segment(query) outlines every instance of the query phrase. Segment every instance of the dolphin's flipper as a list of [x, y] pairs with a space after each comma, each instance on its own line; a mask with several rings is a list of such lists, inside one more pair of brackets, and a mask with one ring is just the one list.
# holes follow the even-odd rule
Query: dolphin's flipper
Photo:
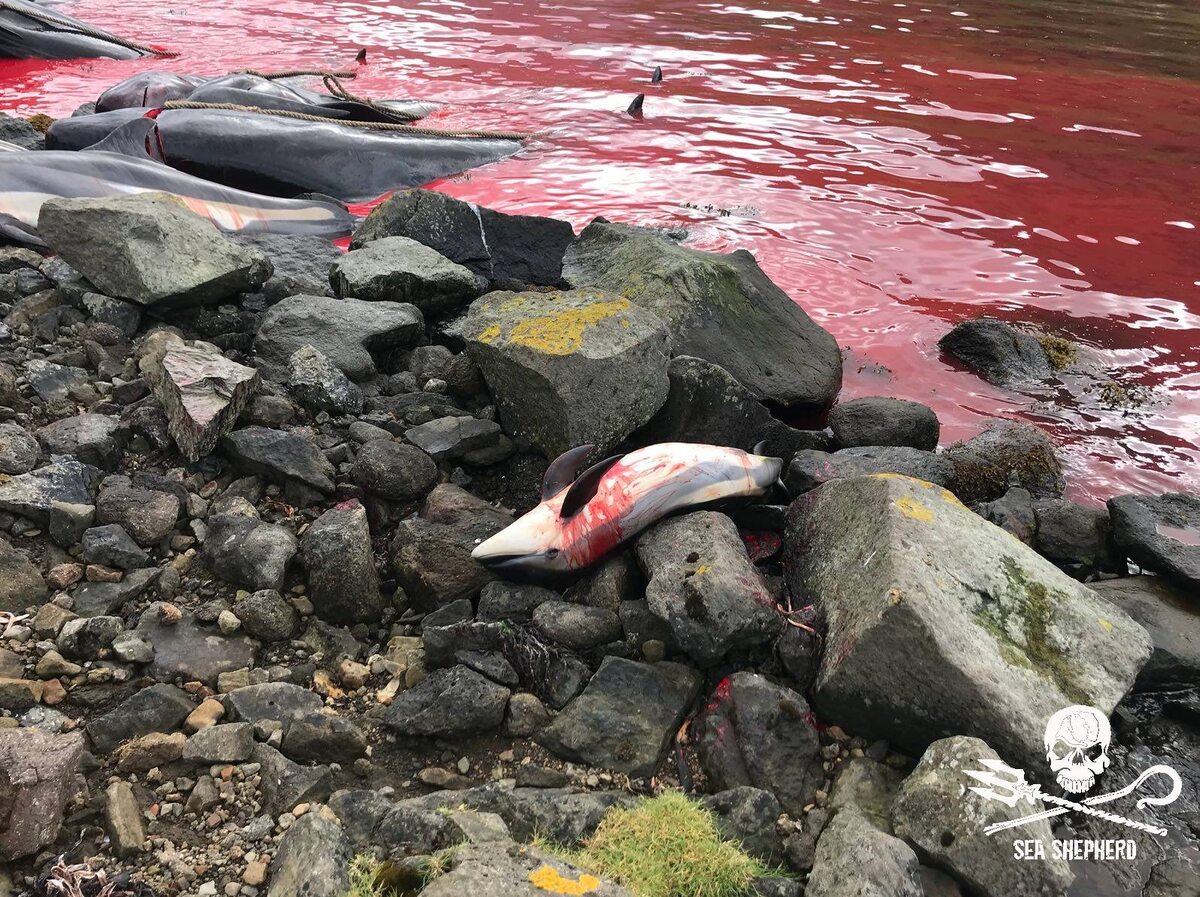
[[560, 508], [560, 517], [566, 518], [572, 516], [584, 507], [596, 494], [600, 482], [603, 477], [624, 455], [623, 454], [610, 457], [594, 465], [583, 473], [579, 477], [571, 486]]
[[569, 450], [563, 453], [550, 464], [544, 476], [541, 491], [541, 501], [547, 500], [571, 484], [577, 477], [584, 461], [594, 448], [593, 444], [585, 444]]
[[111, 152], [139, 159], [146, 159], [165, 164], [166, 160], [163, 150], [157, 124], [152, 118], [140, 117], [117, 128], [106, 137], [93, 145], [83, 148], [83, 152], [96, 151]]

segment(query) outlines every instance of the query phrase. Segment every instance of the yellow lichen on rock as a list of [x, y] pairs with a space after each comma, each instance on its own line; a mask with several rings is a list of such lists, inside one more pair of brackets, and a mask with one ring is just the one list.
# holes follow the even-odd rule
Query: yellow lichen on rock
[[529, 875], [529, 881], [537, 888], [554, 894], [565, 895], [572, 897], [581, 897], [598, 889], [601, 884], [600, 878], [589, 874], [581, 874], [578, 879], [572, 879], [563, 875], [556, 869], [548, 864], [544, 864]]
[[630, 307], [629, 299], [616, 299], [611, 301], [595, 303], [583, 308], [570, 308], [543, 316], [521, 321], [514, 325], [508, 336], [509, 342], [524, 346], [551, 355], [568, 355], [578, 350], [587, 328], [623, 312]]
[[497, 324], [493, 324], [482, 331], [478, 338], [480, 342], [490, 345], [495, 339], [501, 335], [503, 329]]
[[932, 510], [917, 500], [907, 497], [902, 497], [895, 500], [894, 505], [906, 516], [924, 522], [931, 522], [934, 518], [934, 514]]

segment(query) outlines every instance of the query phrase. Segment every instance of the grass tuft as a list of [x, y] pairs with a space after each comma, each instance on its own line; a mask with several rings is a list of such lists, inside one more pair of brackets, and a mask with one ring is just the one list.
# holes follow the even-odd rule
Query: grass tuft
[[591, 838], [576, 850], [540, 845], [573, 864], [620, 883], [638, 897], [741, 897], [756, 877], [778, 874], [745, 853], [738, 844], [722, 838], [712, 812], [680, 792], [667, 792], [629, 809], [614, 808], [607, 813]]
[[450, 870], [454, 864], [455, 847], [451, 847], [413, 863], [400, 862], [394, 863], [388, 860], [381, 860], [368, 853], [360, 853], [352, 859], [349, 869], [350, 886], [344, 897], [414, 897], [427, 885]]

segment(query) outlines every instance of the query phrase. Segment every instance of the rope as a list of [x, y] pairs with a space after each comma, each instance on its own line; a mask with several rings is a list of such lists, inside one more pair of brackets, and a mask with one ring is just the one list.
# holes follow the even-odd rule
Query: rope
[[118, 46], [144, 53], [164, 57], [176, 57], [178, 53], [127, 40], [111, 33], [85, 24], [56, 16], [40, 10], [35, 11], [23, 6], [16, 6], [4, 0], [0, 0], [0, 9], [6, 9], [50, 25], [54, 25], [69, 31], [108, 42]]
[[264, 72], [252, 69], [243, 69], [234, 74], [246, 74], [256, 76], [268, 80], [272, 80], [308, 76], [323, 77], [330, 76], [340, 79], [352, 79], [357, 77], [358, 72], [348, 70], [342, 71], [310, 70], [300, 69], [277, 72]]
[[525, 140], [537, 135], [518, 132], [460, 129], [441, 129], [395, 123], [351, 121], [329, 118], [308, 114], [227, 103], [211, 103], [183, 100], [173, 100], [166, 103], [165, 109], [183, 109], [235, 111], [247, 113], [268, 115], [296, 120], [389, 132], [398, 132], [429, 136], [437, 136], [453, 138], [479, 138]]
[[341, 83], [336, 73], [327, 73], [322, 76], [323, 83], [330, 94], [346, 101], [361, 104], [373, 110], [390, 119], [403, 122], [410, 122], [418, 119], [422, 116], [417, 114], [400, 112], [378, 103], [369, 98], [357, 96], [346, 89]]

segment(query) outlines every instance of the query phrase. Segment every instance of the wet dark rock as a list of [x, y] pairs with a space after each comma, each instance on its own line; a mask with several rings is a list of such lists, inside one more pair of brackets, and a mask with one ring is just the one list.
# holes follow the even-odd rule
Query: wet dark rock
[[807, 492], [829, 481], [879, 473], [896, 473], [949, 487], [954, 478], [954, 466], [944, 455], [909, 447], [859, 447], [844, 449], [831, 454], [814, 450], [800, 450], [795, 453], [783, 476], [783, 481], [789, 493], [794, 496]]
[[782, 811], [780, 804], [768, 790], [746, 786], [740, 786], [702, 798], [704, 805], [715, 814], [718, 827], [723, 837], [741, 845], [743, 850], [771, 865], [778, 865], [782, 848], [775, 826]]
[[362, 248], [352, 250], [335, 263], [330, 272], [330, 281], [336, 295], [370, 301], [389, 301], [410, 303], [427, 315], [435, 316], [452, 312], [470, 303], [481, 292], [474, 273], [420, 242], [399, 235], [374, 240]]
[[1200, 684], [1200, 604], [1195, 599], [1195, 593], [1164, 578], [1151, 576], [1136, 576], [1094, 582], [1089, 585], [1100, 596], [1116, 605], [1147, 630], [1154, 646], [1152, 655], [1139, 674], [1139, 682], [1143, 684], [1179, 683]]
[[404, 435], [407, 440], [437, 460], [457, 458], [474, 451], [491, 447], [497, 444], [502, 436], [500, 426], [491, 420], [460, 416], [447, 416], [407, 429]]
[[80, 303], [82, 308], [93, 320], [117, 327], [127, 338], [136, 334], [141, 323], [142, 315], [140, 307], [133, 303], [92, 292], [83, 293]]
[[311, 346], [304, 346], [296, 351], [289, 359], [288, 387], [292, 394], [303, 404], [317, 411], [326, 411], [333, 415], [356, 414], [361, 412], [363, 405], [363, 392], [335, 365], [323, 354]]
[[262, 252], [270, 261], [274, 271], [261, 287], [261, 291], [271, 303], [299, 294], [323, 295], [329, 288], [329, 272], [332, 265], [344, 256], [342, 251], [327, 238], [307, 235], [257, 233], [231, 235], [232, 240]]
[[350, 299], [344, 300], [302, 294], [289, 297], [276, 304], [264, 315], [254, 341], [254, 348], [260, 361], [280, 372], [286, 371], [288, 361], [297, 350], [310, 345], [331, 360], [352, 380], [359, 381], [372, 377], [377, 371], [372, 353], [410, 346], [420, 338], [424, 329], [423, 317], [418, 309], [411, 305], [389, 302], [367, 302]]
[[480, 206], [479, 214], [491, 256], [491, 278], [504, 288], [530, 284], [558, 287], [562, 282], [563, 257], [575, 236], [571, 225], [567, 222], [547, 217], [506, 214]]
[[300, 762], [339, 763], [348, 765], [366, 753], [367, 741], [361, 729], [345, 717], [320, 713], [310, 713], [295, 719], [288, 726], [281, 745], [281, 751], [290, 758]]
[[755, 395], [723, 368], [709, 361], [685, 355], [678, 355], [668, 364], [669, 390], [666, 401], [656, 414], [635, 436], [638, 442], [646, 444], [677, 441], [729, 446], [749, 450], [763, 437], [762, 433], [770, 418], [770, 413]]
[[69, 365], [63, 365], [36, 359], [25, 363], [25, 374], [30, 386], [39, 397], [47, 402], [57, 401], [66, 399], [73, 393], [90, 385], [87, 372], [80, 367]]
[[225, 513], [210, 518], [208, 534], [204, 544], [204, 554], [211, 569], [222, 579], [251, 590], [268, 589], [281, 590], [284, 586], [288, 568], [298, 549], [298, 543], [294, 535], [284, 527], [264, 522], [251, 513]]
[[224, 451], [238, 466], [252, 473], [260, 474], [281, 485], [295, 481], [326, 496], [334, 491], [332, 463], [311, 442], [295, 432], [270, 429], [265, 427], [252, 426], [237, 430], [224, 437], [221, 443]]
[[621, 551], [611, 555], [593, 568], [573, 584], [568, 594], [569, 601], [619, 612], [622, 602], [641, 599], [645, 593], [644, 578], [632, 551]]
[[300, 544], [301, 559], [307, 571], [308, 593], [317, 616], [329, 622], [344, 625], [378, 620], [385, 606], [375, 565], [366, 510], [355, 501], [347, 506], [338, 506], [323, 513], [307, 530]]
[[675, 643], [701, 667], [713, 666], [732, 652], [759, 650], [776, 638], [783, 623], [775, 609], [775, 601], [751, 563], [736, 527], [726, 515], [710, 511], [700, 511], [660, 521], [643, 534], [635, 544], [636, 556], [647, 578], [646, 597], [650, 610], [667, 623]]
[[264, 809], [274, 815], [289, 812], [298, 804], [324, 800], [331, 794], [333, 783], [332, 773], [328, 766], [303, 766], [290, 760], [273, 748], [264, 744], [256, 744], [251, 761], [260, 764], [261, 770]]
[[173, 732], [195, 707], [193, 699], [183, 690], [167, 684], [156, 684], [138, 691], [111, 711], [87, 724], [86, 729], [95, 751], [101, 754], [107, 754], [123, 741], [154, 732]]
[[820, 410], [832, 403], [841, 385], [842, 364], [838, 343], [763, 273], [751, 254], [743, 250], [728, 254], [700, 252], [622, 225], [594, 222], [581, 233], [564, 258], [564, 278], [575, 287], [590, 287], [623, 296], [662, 319], [671, 333], [674, 353], [702, 358], [725, 369], [757, 397], [802, 409]]
[[474, 608], [470, 599], [461, 599], [443, 606], [426, 615], [421, 622], [422, 631], [427, 629], [450, 626], [458, 623], [469, 622], [474, 619]]
[[117, 567], [124, 570], [133, 570], [149, 565], [149, 555], [139, 546], [120, 525], [110, 524], [103, 526], [90, 528], [83, 533], [81, 558], [87, 563]]
[[5, 114], [0, 116], [0, 140], [17, 145], [26, 150], [37, 150], [44, 149], [45, 142], [44, 135], [38, 131], [26, 120]]
[[56, 642], [58, 649], [65, 657], [80, 660], [90, 660], [97, 659], [101, 651], [109, 647], [118, 634], [124, 631], [124, 624], [120, 617], [98, 615], [90, 617], [80, 617], [66, 621], [59, 632]]
[[238, 688], [228, 694], [226, 699], [234, 719], [254, 723], [266, 720], [277, 721], [288, 725], [294, 720], [311, 713], [319, 712], [323, 705], [322, 699], [315, 693], [294, 684], [283, 682], [274, 682]]
[[550, 751], [566, 759], [642, 777], [653, 775], [666, 751], [668, 743], [698, 693], [701, 677], [692, 669], [674, 663], [645, 664], [610, 656], [606, 658], [581, 695], [569, 704], [546, 729], [535, 735], [536, 740]]
[[23, 474], [0, 479], [0, 509], [25, 517], [42, 526], [49, 524], [52, 505], [56, 502], [78, 505], [92, 505], [94, 486], [100, 473], [95, 469], [76, 461], [60, 460]]
[[438, 467], [431, 457], [419, 448], [384, 439], [377, 439], [366, 443], [359, 450], [352, 469], [352, 477], [357, 484], [368, 491], [392, 501], [416, 501], [426, 496], [438, 482]]
[[939, 341], [939, 347], [991, 382], [1003, 386], [1017, 386], [1043, 380], [1051, 376], [1053, 371], [1044, 349], [1036, 337], [999, 320], [982, 318], [959, 323]]
[[216, 303], [261, 286], [272, 270], [268, 259], [260, 252], [238, 245], [221, 234], [211, 222], [196, 215], [171, 198], [160, 194], [138, 194], [91, 199], [52, 199], [43, 204], [37, 228], [45, 241], [66, 261], [104, 293], [156, 308], [205, 303]]
[[533, 623], [551, 640], [574, 651], [584, 652], [621, 639], [622, 633], [620, 621], [616, 613], [610, 610], [560, 601], [548, 601], [539, 605], [532, 613]]
[[275, 857], [271, 864], [271, 883], [266, 897], [343, 897], [349, 890], [349, 867], [352, 856], [352, 848], [340, 825], [320, 813], [312, 812], [300, 817], [284, 834]]
[[219, 674], [253, 666], [256, 646], [250, 639], [240, 634], [226, 636], [217, 630], [200, 626], [192, 617], [186, 616], [170, 626], [162, 622], [157, 608], [153, 605], [142, 614], [135, 633], [154, 648], [154, 657], [147, 673], [160, 681], [200, 681], [214, 687]]
[[6, 809], [0, 817], [0, 862], [9, 862], [29, 856], [54, 842], [61, 829], [65, 805], [76, 789], [76, 776], [83, 750], [83, 740], [78, 734], [56, 735], [33, 729], [0, 729], [0, 801]]
[[29, 558], [25, 552], [12, 546], [6, 538], [0, 536], [0, 612], [23, 613], [26, 607], [43, 602], [48, 594], [48, 589], [38, 568]]
[[385, 712], [383, 720], [385, 726], [403, 735], [446, 737], [471, 734], [498, 728], [502, 722], [510, 691], [474, 671], [462, 666], [433, 671], [415, 687], [399, 694]]
[[232, 610], [241, 622], [244, 630], [253, 637], [265, 642], [272, 642], [290, 639], [295, 632], [298, 624], [299, 616], [293, 607], [276, 590], [266, 589], [253, 592], [240, 599], [233, 605]]
[[828, 418], [835, 442], [842, 448], [877, 446], [904, 446], [931, 451], [937, 448], [940, 426], [936, 414], [928, 407], [917, 402], [887, 397], [867, 397], [841, 403], [833, 408]]
[[1024, 544], [1033, 546], [1036, 540], [1038, 523], [1032, 496], [1027, 489], [1019, 486], [1012, 486], [1001, 497], [993, 501], [977, 503], [973, 508], [980, 516], [1010, 533]]
[[416, 378], [418, 387], [422, 387], [432, 379], [443, 380], [450, 395], [467, 401], [484, 393], [486, 388], [478, 365], [465, 353], [455, 354], [445, 347], [438, 345], [416, 347], [409, 355], [408, 369]]
[[35, 468], [42, 453], [38, 440], [20, 425], [13, 423], [0, 423], [0, 474], [23, 474]]
[[531, 619], [534, 610], [543, 602], [559, 600], [559, 593], [542, 587], [497, 581], [493, 581], [485, 585], [480, 594], [478, 606], [478, 620], [485, 622], [523, 622]]
[[373, 241], [399, 235], [419, 241], [452, 261], [486, 277], [492, 274], [491, 258], [481, 221], [474, 206], [441, 193], [424, 190], [411, 190], [394, 194], [374, 209], [354, 234], [350, 245], [352, 250], [361, 248]]
[[738, 672], [719, 685], [705, 711], [700, 738], [700, 755], [703, 766], [713, 785], [720, 790], [751, 785], [772, 792], [787, 811], [795, 817], [801, 814], [824, 779], [820, 753], [820, 744], [807, 703], [801, 695], [754, 673]]
[[99, 524], [118, 524], [141, 546], [152, 546], [158, 544], [174, 530], [181, 506], [179, 498], [173, 493], [155, 489], [138, 487], [124, 482], [105, 482], [96, 500], [96, 519]]
[[442, 626], [423, 624], [422, 633], [426, 669], [432, 669], [451, 666], [457, 662], [457, 655], [463, 651], [490, 652], [500, 650], [503, 628], [503, 624], [478, 622], [467, 620]]
[[1116, 546], [1138, 564], [1168, 577], [1186, 587], [1200, 590], [1200, 495], [1184, 493], [1167, 493], [1159, 496], [1119, 496], [1109, 500], [1108, 504]]
[[657, 316], [633, 304], [628, 298], [595, 290], [576, 290], [564, 292], [491, 293], [473, 303], [458, 327], [495, 400], [506, 434], [536, 446], [546, 457], [554, 457], [578, 444], [595, 444], [597, 455], [606, 452], [651, 418], [664, 402], [668, 392], [669, 337], [667, 328]]
[[960, 500], [967, 504], [999, 498], [1013, 485], [1018, 485], [1028, 490], [1035, 499], [1060, 497], [1065, 487], [1061, 465], [1056, 455], [1054, 443], [1044, 431], [1030, 424], [1001, 420], [971, 439], [951, 445], [942, 456], [953, 464], [954, 474], [950, 488]]
[[440, 484], [429, 494], [420, 515], [407, 518], [398, 525], [392, 545], [392, 561], [395, 574], [416, 609], [426, 611], [462, 598], [475, 598], [486, 583], [496, 579], [493, 574], [469, 556], [478, 543], [499, 531], [513, 521], [511, 515], [450, 484]]
[[1057, 564], [1080, 574], [1079, 578], [1099, 572], [1123, 572], [1122, 561], [1118, 557], [1114, 546], [1109, 511], [1105, 508], [1091, 507], [1064, 500], [1052, 499], [1036, 503], [1033, 507], [1036, 523], [1036, 534], [1032, 546], [1041, 554]]

